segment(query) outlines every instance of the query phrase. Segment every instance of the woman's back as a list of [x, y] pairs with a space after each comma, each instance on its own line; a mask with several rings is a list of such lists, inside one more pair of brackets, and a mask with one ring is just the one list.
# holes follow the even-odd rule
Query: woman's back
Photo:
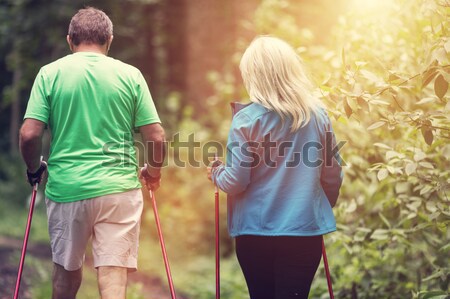
[[[333, 136], [325, 132], [331, 131], [329, 119], [324, 110], [312, 115], [311, 120], [297, 131], [291, 132], [289, 120], [283, 122], [277, 113], [269, 110], [258, 104], [254, 103], [239, 111], [234, 117], [227, 147], [227, 171], [221, 171], [216, 181], [222, 189], [229, 194], [229, 229], [232, 236], [247, 234], [260, 235], [284, 235], [303, 236], [324, 234], [335, 230], [335, 222], [330, 203], [321, 183], [321, 176], [329, 171], [340, 173], [340, 167], [337, 162], [331, 167], [325, 167], [324, 149], [326, 145], [326, 139]], [[338, 190], [341, 182], [339, 173], [332, 189]]]

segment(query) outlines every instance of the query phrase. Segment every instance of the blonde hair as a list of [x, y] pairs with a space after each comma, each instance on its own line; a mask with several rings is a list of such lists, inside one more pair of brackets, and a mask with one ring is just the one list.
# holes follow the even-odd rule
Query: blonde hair
[[289, 117], [292, 121], [291, 132], [295, 131], [304, 126], [311, 120], [311, 113], [317, 113], [319, 109], [324, 107], [321, 101], [312, 95], [312, 84], [305, 74], [300, 57], [292, 47], [282, 40], [274, 37], [266, 36], [261, 36], [254, 39], [243, 55], [240, 62], [240, 69], [243, 80], [251, 101], [258, 103], [270, 110], [277, 112], [283, 121]]

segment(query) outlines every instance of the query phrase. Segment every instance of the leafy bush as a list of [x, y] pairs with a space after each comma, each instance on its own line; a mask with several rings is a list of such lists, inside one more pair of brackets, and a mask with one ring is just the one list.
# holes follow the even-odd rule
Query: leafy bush
[[28, 197], [32, 190], [29, 184], [27, 183], [24, 163], [21, 161], [18, 155], [0, 155], [0, 190], [1, 200], [10, 202], [14, 205], [25, 205]]
[[[330, 38], [330, 46], [305, 46], [301, 39], [302, 30], [296, 26], [287, 6], [295, 4], [285, 1], [263, 1], [255, 24], [263, 24], [256, 31], [283, 37], [299, 48], [318, 86], [317, 95], [327, 104], [330, 113], [336, 121], [334, 125], [338, 139], [345, 141], [342, 153], [347, 164], [341, 198], [336, 211], [339, 230], [329, 236], [330, 256], [336, 292], [339, 298], [394, 298], [439, 296], [449, 291], [450, 280], [448, 260], [450, 246], [448, 228], [450, 217], [448, 190], [450, 185], [449, 172], [450, 104], [447, 93], [450, 76], [450, 41], [448, 33], [450, 5], [441, 1], [392, 1], [383, 11], [383, 15], [350, 14], [340, 19], [340, 23]], [[274, 22], [275, 16], [286, 21], [278, 25]], [[284, 28], [290, 19], [289, 29]]]
[[[299, 27], [294, 13], [303, 4], [292, 1], [265, 0], [259, 6], [252, 24], [257, 33], [279, 36], [298, 48], [317, 86], [317, 96], [327, 104], [330, 115], [334, 117], [334, 126], [338, 139], [345, 142], [341, 152], [346, 163], [344, 183], [339, 203], [335, 211], [338, 222], [338, 232], [326, 236], [336, 293], [339, 298], [440, 298], [449, 292], [450, 275], [448, 262], [450, 237], [448, 229], [450, 218], [448, 191], [450, 186], [449, 170], [450, 144], [450, 103], [447, 93], [450, 75], [449, 3], [441, 1], [380, 1], [380, 13], [350, 12], [339, 20], [339, 24], [329, 36], [327, 44], [315, 44], [311, 31]], [[323, 275], [319, 274], [312, 293], [313, 298], [326, 296]]]

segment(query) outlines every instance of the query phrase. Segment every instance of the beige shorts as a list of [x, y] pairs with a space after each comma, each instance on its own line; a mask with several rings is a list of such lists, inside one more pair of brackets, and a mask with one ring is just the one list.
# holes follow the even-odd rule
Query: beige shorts
[[120, 193], [110, 194], [80, 201], [65, 203], [59, 203], [46, 199], [49, 232], [53, 258], [53, 262], [62, 266], [70, 272], [81, 268], [84, 261], [86, 248], [88, 241], [92, 236], [92, 248], [94, 267], [109, 266], [127, 267], [131, 271], [137, 270], [137, 256], [139, 241], [140, 220], [143, 208], [143, 198], [140, 188]]

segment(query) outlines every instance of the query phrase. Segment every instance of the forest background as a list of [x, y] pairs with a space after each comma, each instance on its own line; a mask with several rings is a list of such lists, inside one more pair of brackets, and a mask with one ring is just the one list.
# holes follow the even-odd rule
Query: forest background
[[[339, 230], [325, 237], [336, 298], [449, 298], [450, 222], [449, 188], [450, 150], [450, 103], [448, 93], [450, 78], [450, 1], [446, 0], [296, 0], [130, 0], [124, 1], [0, 0], [0, 265], [0, 298], [11, 298], [26, 218], [30, 189], [24, 178], [25, 167], [18, 152], [18, 133], [33, 81], [40, 67], [69, 53], [65, 38], [71, 16], [85, 5], [99, 7], [109, 14], [114, 24], [114, 41], [109, 55], [138, 67], [147, 80], [171, 145], [167, 165], [163, 171], [163, 182], [157, 196], [176, 288], [181, 297], [201, 299], [214, 297], [214, 210], [213, 187], [206, 178], [203, 160], [213, 148], [204, 147], [209, 140], [225, 144], [230, 123], [229, 103], [233, 101], [248, 102], [237, 67], [241, 54], [255, 35], [268, 34], [282, 38], [292, 44], [301, 56], [316, 87], [316, 96], [326, 103], [339, 141], [346, 142], [340, 153], [346, 162], [344, 185], [335, 211]], [[140, 273], [130, 279], [129, 298], [167, 298], [163, 265], [150, 205], [146, 204], [144, 215], [140, 254]], [[23, 298], [49, 298], [51, 274], [44, 204], [41, 193], [33, 222], [30, 249], [24, 275]], [[232, 299], [247, 298], [245, 284], [233, 253], [233, 241], [227, 236], [225, 194], [221, 194], [222, 297]], [[95, 278], [88, 255], [80, 298], [97, 298]], [[322, 265], [313, 284], [310, 298], [328, 298]], [[180, 167], [176, 157], [185, 161], [196, 159], [200, 165]], [[184, 143], [201, 142], [195, 150], [188, 150]]]

